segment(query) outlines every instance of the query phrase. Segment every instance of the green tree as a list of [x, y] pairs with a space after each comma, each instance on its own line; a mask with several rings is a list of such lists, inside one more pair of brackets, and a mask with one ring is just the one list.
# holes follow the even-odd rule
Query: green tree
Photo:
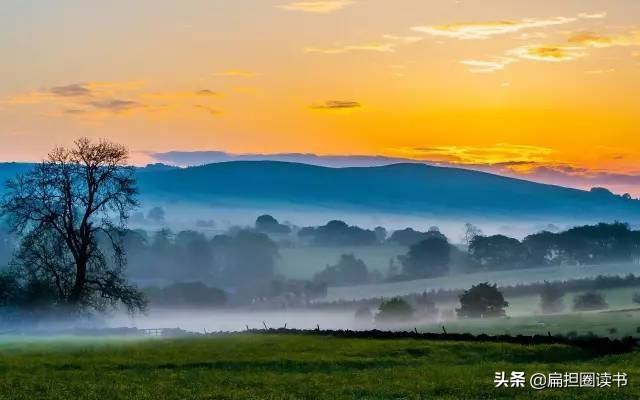
[[541, 309], [543, 313], [547, 314], [552, 313], [556, 313], [560, 312], [564, 309], [564, 305], [563, 300], [564, 293], [560, 286], [560, 285], [555, 284], [545, 281], [540, 294]]
[[505, 316], [505, 309], [509, 304], [505, 301], [502, 293], [497, 288], [496, 284], [491, 285], [487, 282], [473, 286], [464, 292], [460, 297], [461, 308], [455, 309], [459, 317], [484, 318]]
[[414, 311], [412, 306], [407, 301], [400, 297], [395, 297], [388, 300], [382, 300], [379, 306], [378, 311], [375, 317], [376, 322], [381, 323], [385, 323], [404, 322], [412, 319]]
[[423, 277], [423, 278], [440, 276], [448, 274], [449, 270], [450, 254], [450, 246], [446, 239], [440, 236], [433, 235], [415, 244], [410, 247], [407, 255], [400, 258], [403, 268], [404, 273], [412, 277]]

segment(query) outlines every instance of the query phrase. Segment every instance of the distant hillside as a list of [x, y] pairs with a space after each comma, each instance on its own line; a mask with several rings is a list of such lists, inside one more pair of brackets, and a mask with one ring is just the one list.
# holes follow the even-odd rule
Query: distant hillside
[[[635, 223], [640, 216], [640, 201], [621, 198], [603, 189], [587, 191], [537, 183], [470, 170], [408, 163], [369, 167], [333, 168], [296, 163], [272, 161], [234, 161], [187, 168], [177, 168], [159, 164], [137, 169], [138, 181], [142, 199], [167, 202], [195, 202], [228, 207], [241, 206], [254, 206], [258, 208], [265, 203], [284, 203], [304, 207], [319, 207], [327, 209], [347, 209], [420, 215], [435, 215], [443, 218], [471, 216], [502, 217], [541, 217], [548, 216], [596, 220], [619, 220]], [[30, 163], [0, 163], [0, 178], [1, 182], [33, 167]]]
[[284, 202], [301, 206], [314, 206], [326, 208], [353, 208], [416, 214], [435, 214], [443, 217], [473, 215], [516, 217], [527, 216], [560, 216], [600, 220], [617, 219], [632, 222], [640, 216], [640, 201], [620, 198], [604, 190], [586, 191], [536, 183], [471, 170], [414, 164], [400, 164], [372, 167], [331, 168], [294, 163], [270, 161], [238, 161], [218, 163], [182, 169], [158, 168], [140, 169], [138, 180], [143, 197], [169, 201], [190, 201], [222, 203], [232, 207], [235, 202], [259, 205], [264, 202]]

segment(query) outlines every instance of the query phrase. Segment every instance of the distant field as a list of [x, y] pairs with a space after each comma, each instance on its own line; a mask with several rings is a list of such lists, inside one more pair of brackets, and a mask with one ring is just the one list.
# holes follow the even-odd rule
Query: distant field
[[549, 332], [554, 335], [565, 335], [571, 332], [581, 335], [586, 335], [590, 333], [600, 336], [616, 338], [631, 336], [640, 338], [640, 309], [633, 311], [589, 312], [548, 315], [521, 316], [505, 318], [457, 320], [418, 326], [420, 332], [442, 332], [442, 325], [450, 333], [465, 333], [497, 335], [501, 334], [520, 335], [545, 335]]
[[[596, 291], [602, 294], [608, 304], [610, 309], [626, 309], [640, 307], [640, 304], [633, 303], [632, 299], [633, 293], [640, 293], [640, 287], [628, 287], [626, 288], [619, 288], [600, 290]], [[540, 314], [540, 295], [532, 295], [516, 296], [510, 295], [505, 298], [510, 304], [507, 310], [507, 314], [511, 316], [519, 316]], [[563, 300], [565, 307], [565, 312], [571, 311], [574, 297], [585, 291], [568, 292], [564, 295]], [[446, 309], [453, 309], [460, 306], [458, 302], [453, 302], [449, 303], [438, 303], [438, 306], [441, 310]]]
[[389, 245], [377, 246], [313, 246], [289, 248], [283, 248], [279, 250], [281, 257], [278, 263], [278, 273], [290, 278], [303, 279], [308, 279], [328, 265], [332, 265], [336, 263], [342, 254], [353, 254], [357, 257], [363, 260], [371, 271], [379, 271], [385, 274], [388, 269], [390, 259], [394, 258], [407, 252], [407, 248], [403, 246]]
[[[535, 398], [560, 399], [637, 399], [640, 395], [640, 352], [602, 357], [597, 357], [585, 350], [563, 345], [539, 345], [529, 346], [495, 343], [443, 342], [409, 339], [378, 340], [307, 336], [238, 334], [231, 336], [173, 340], [153, 339], [138, 341], [69, 339], [57, 340], [0, 339], [0, 399], [323, 399], [528, 399]], [[625, 388], [580, 388], [548, 389], [537, 392], [530, 388], [495, 388], [493, 383], [495, 371], [524, 371], [528, 377], [533, 373], [570, 372], [626, 372], [630, 383]]]
[[536, 268], [487, 272], [455, 275], [445, 277], [371, 285], [365, 285], [342, 287], [331, 287], [328, 291], [327, 300], [347, 299], [345, 300], [379, 297], [388, 297], [422, 292], [426, 290], [439, 289], [467, 289], [475, 284], [486, 281], [503, 286], [536, 282], [566, 280], [571, 279], [595, 277], [599, 275], [612, 276], [623, 276], [631, 273], [640, 275], [640, 264], [611, 264], [609, 265], [587, 266], [569, 266]]

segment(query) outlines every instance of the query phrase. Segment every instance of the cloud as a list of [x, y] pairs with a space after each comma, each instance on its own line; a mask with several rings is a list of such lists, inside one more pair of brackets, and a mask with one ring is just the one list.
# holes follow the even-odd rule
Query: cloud
[[604, 48], [618, 46], [635, 46], [640, 45], [640, 30], [638, 30], [618, 35], [608, 36], [590, 32], [584, 32], [572, 35], [568, 40], [569, 43], [597, 48]]
[[57, 86], [50, 88], [49, 92], [55, 96], [67, 97], [88, 96], [92, 94], [92, 90], [87, 87], [87, 84], [77, 83], [61, 86]]
[[403, 36], [386, 34], [382, 36], [382, 37], [387, 40], [394, 41], [400, 43], [407, 44], [411, 44], [419, 42], [423, 40], [425, 38], [418, 36]]
[[546, 45], [536, 44], [534, 45], [523, 46], [509, 51], [508, 54], [514, 56], [524, 59], [530, 60], [550, 62], [559, 62], [568, 61], [587, 56], [584, 47], [561, 45]]
[[259, 74], [255, 72], [251, 71], [235, 69], [231, 69], [233, 70], [228, 70], [214, 73], [213, 75], [215, 76], [224, 77], [239, 77], [248, 78], [258, 76]]
[[304, 50], [305, 53], [332, 54], [341, 54], [350, 53], [356, 51], [367, 51], [385, 53], [394, 52], [394, 45], [389, 43], [384, 43], [382, 44], [374, 44], [352, 45], [347, 45], [328, 48], [307, 47]]
[[615, 69], [611, 68], [607, 69], [591, 70], [589, 70], [585, 71], [585, 74], [594, 75], [599, 75], [609, 73], [611, 73], [615, 71]]
[[341, 10], [347, 6], [356, 2], [348, 0], [329, 0], [327, 1], [294, 1], [287, 4], [277, 5], [276, 7], [284, 10], [323, 14], [326, 14]]
[[548, 161], [553, 152], [550, 148], [537, 146], [513, 144], [501, 143], [488, 146], [441, 146], [394, 149], [399, 152], [408, 157], [418, 159], [422, 159], [439, 162], [444, 162], [459, 165], [510, 165], [523, 164]]
[[303, 50], [307, 53], [330, 54], [342, 54], [360, 51], [367, 51], [383, 53], [390, 53], [395, 51], [397, 47], [412, 45], [425, 39], [418, 36], [410, 36], [385, 34], [381, 36], [384, 41], [361, 44], [336, 44], [335, 46], [326, 48], [314, 47], [308, 47]]
[[536, 19], [532, 18], [516, 20], [507, 20], [484, 22], [467, 22], [427, 26], [415, 26], [411, 28], [414, 31], [428, 34], [436, 36], [441, 36], [458, 39], [486, 39], [492, 36], [514, 33], [527, 29], [566, 24], [578, 20], [574, 17], [554, 17], [543, 19]]
[[88, 104], [98, 109], [107, 111], [115, 113], [121, 113], [129, 111], [135, 109], [140, 108], [145, 106], [135, 101], [119, 99], [101, 99], [99, 100], [89, 101]]
[[209, 115], [216, 116], [223, 114], [222, 111], [221, 111], [205, 105], [196, 104], [194, 107], [195, 108], [202, 110], [209, 114]]
[[599, 19], [606, 18], [608, 14], [605, 10], [601, 12], [595, 13], [582, 13], [578, 14], [578, 17], [582, 19]]
[[319, 104], [314, 104], [310, 107], [315, 110], [328, 111], [339, 111], [346, 112], [355, 110], [361, 108], [362, 106], [359, 102], [355, 101], [331, 100], [329, 100]]
[[504, 70], [505, 66], [517, 61], [516, 59], [508, 57], [496, 57], [489, 60], [481, 60], [469, 59], [460, 61], [460, 63], [469, 67], [469, 71], [473, 73], [492, 73], [497, 71]]
[[208, 89], [202, 89], [195, 92], [197, 95], [204, 96], [218, 96], [218, 93], [212, 91]]

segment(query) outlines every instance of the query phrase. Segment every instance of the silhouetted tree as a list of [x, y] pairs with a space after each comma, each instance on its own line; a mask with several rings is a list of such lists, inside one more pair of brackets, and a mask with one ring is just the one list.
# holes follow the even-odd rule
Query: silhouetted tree
[[288, 234], [291, 232], [291, 228], [286, 225], [280, 224], [277, 219], [270, 215], [261, 215], [256, 219], [255, 224], [255, 229], [261, 232], [275, 234]]
[[378, 308], [378, 312], [375, 316], [375, 321], [378, 323], [386, 323], [405, 322], [412, 319], [414, 311], [412, 307], [407, 301], [400, 297], [395, 297], [388, 300], [382, 300]]
[[330, 286], [352, 285], [365, 283], [369, 281], [369, 272], [365, 263], [361, 260], [357, 258], [352, 254], [343, 254], [336, 265], [328, 266], [323, 270], [314, 275], [313, 281], [324, 283]]
[[387, 231], [384, 227], [380, 226], [374, 228], [374, 232], [376, 239], [378, 243], [384, 243], [387, 237]]
[[406, 256], [401, 256], [400, 260], [402, 264], [404, 273], [412, 277], [419, 277], [423, 278], [440, 276], [448, 274], [449, 270], [450, 252], [450, 246], [446, 239], [439, 236], [431, 236], [411, 246]]
[[7, 190], [1, 205], [2, 213], [9, 218], [12, 230], [22, 236], [20, 249], [13, 263], [24, 289], [36, 284], [54, 289], [56, 305], [73, 311], [100, 310], [122, 303], [130, 311], [145, 309], [144, 296], [135, 287], [129, 284], [124, 277], [125, 258], [120, 233], [124, 227], [130, 210], [137, 205], [135, 197], [136, 191], [133, 168], [126, 166], [127, 152], [123, 146], [104, 141], [94, 143], [83, 137], [71, 149], [57, 148], [50, 153], [48, 158], [30, 171], [7, 182]]
[[595, 292], [587, 292], [581, 295], [577, 295], [574, 299], [573, 309], [576, 311], [586, 311], [606, 309], [609, 307], [602, 294]]
[[481, 236], [482, 234], [482, 230], [474, 225], [470, 223], [466, 223], [465, 226], [465, 232], [463, 238], [463, 243], [468, 246], [470, 245], [473, 240], [476, 236]]
[[555, 313], [561, 312], [564, 308], [563, 298], [564, 294], [563, 290], [561, 289], [560, 285], [548, 282], [545, 281], [540, 293], [540, 304], [542, 312], [546, 314]]
[[496, 284], [491, 285], [487, 282], [470, 287], [472, 288], [465, 291], [460, 297], [461, 308], [455, 309], [459, 317], [484, 318], [505, 316], [505, 309], [509, 304], [505, 301], [502, 293], [497, 288]]
[[213, 252], [219, 278], [225, 282], [236, 285], [251, 282], [270, 280], [274, 276], [276, 259], [279, 255], [277, 245], [265, 234], [248, 230], [240, 230], [234, 236], [224, 235], [218, 235], [212, 239]]
[[300, 238], [311, 240], [314, 244], [322, 246], [353, 246], [374, 245], [376, 242], [376, 236], [373, 231], [360, 228], [360, 227], [347, 225], [344, 221], [336, 220], [331, 220], [325, 226], [313, 227], [304, 227], [297, 233]]
[[523, 267], [526, 259], [526, 250], [522, 244], [516, 239], [501, 235], [494, 235], [492, 236], [475, 236], [471, 241], [468, 252], [471, 258], [480, 265], [485, 268], [492, 269], [514, 269]]

